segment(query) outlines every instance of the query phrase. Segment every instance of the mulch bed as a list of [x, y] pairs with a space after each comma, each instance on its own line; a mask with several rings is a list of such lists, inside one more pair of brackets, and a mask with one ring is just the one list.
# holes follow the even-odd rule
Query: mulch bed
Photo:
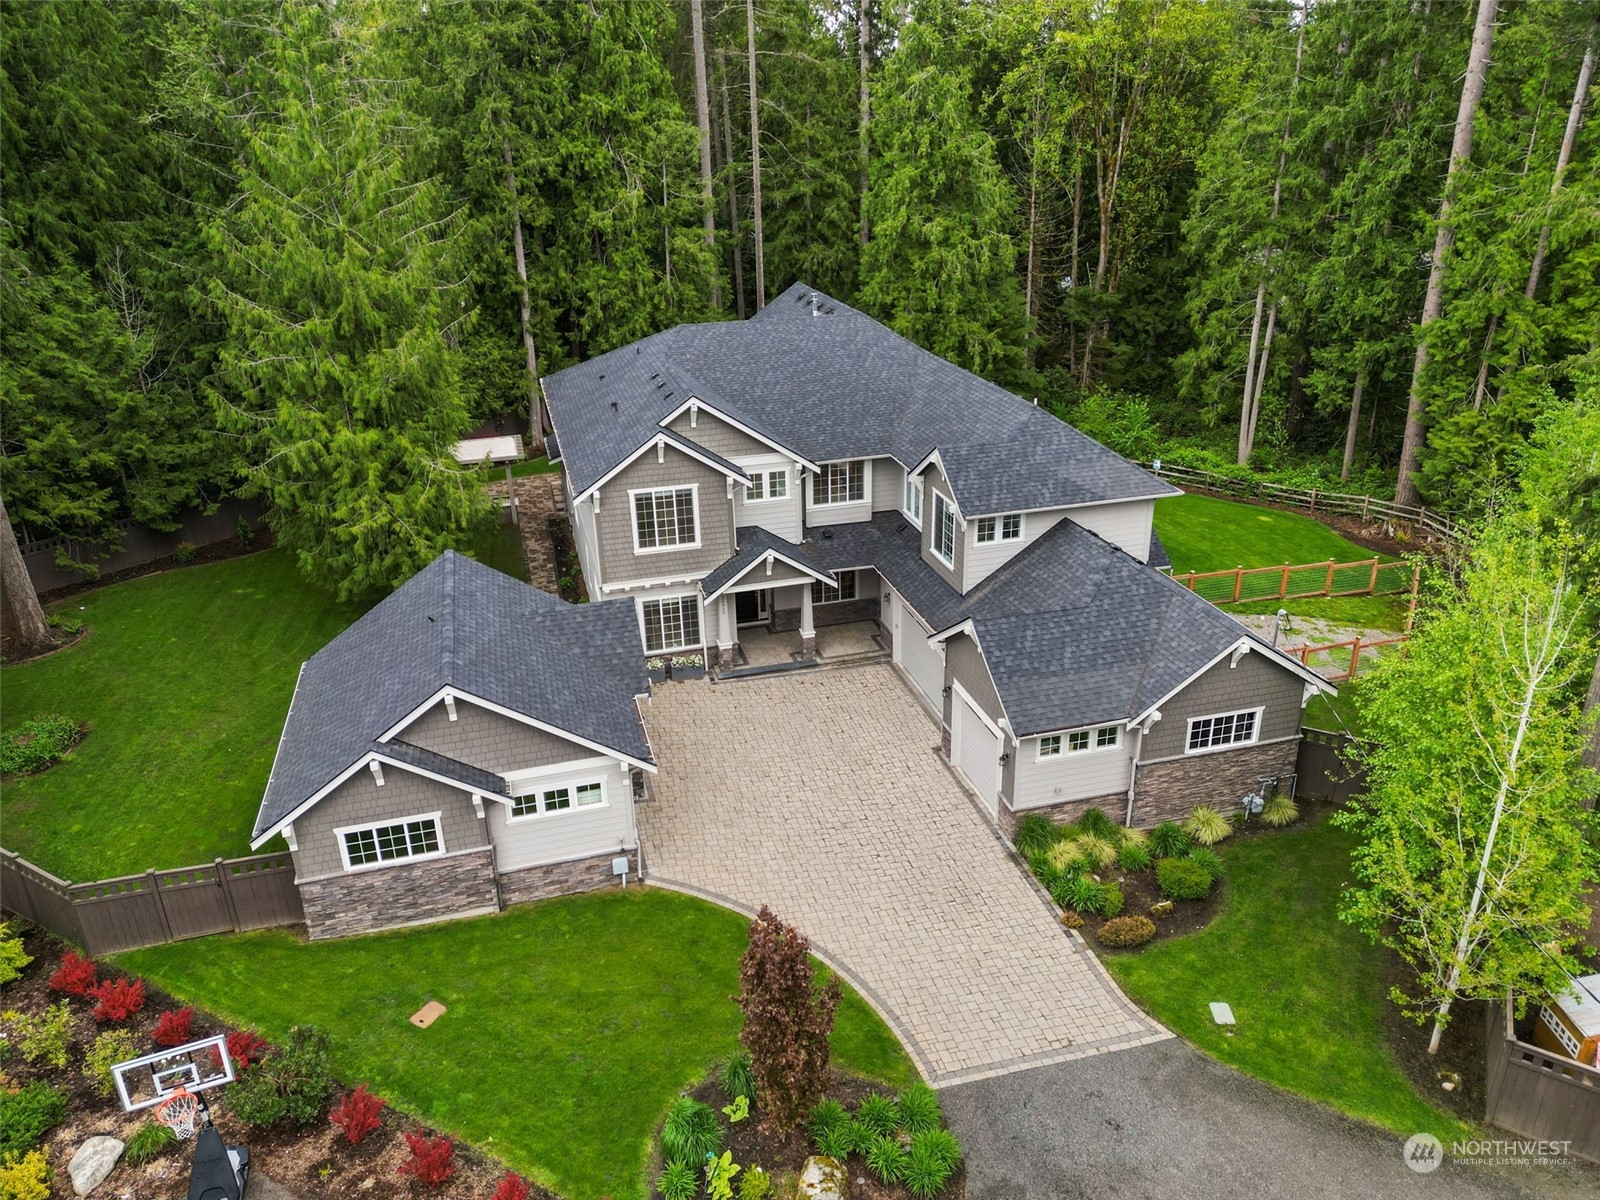
[[570, 603], [582, 603], [588, 598], [570, 520], [566, 513], [558, 513], [548, 517], [548, 529], [554, 555], [559, 595]]
[[[1418, 1095], [1464, 1121], [1474, 1124], [1481, 1122], [1485, 1113], [1487, 1056], [1486, 1041], [1486, 1001], [1458, 1000], [1454, 1005], [1437, 1054], [1430, 1056], [1426, 1050], [1432, 1034], [1432, 1021], [1421, 1025], [1406, 1017], [1399, 1006], [1385, 999], [1382, 1005], [1383, 1026], [1390, 1053]], [[1394, 986], [1409, 990], [1416, 973], [1392, 951], [1384, 951], [1388, 966], [1384, 982], [1385, 991]], [[1447, 1081], [1456, 1085], [1448, 1092], [1442, 1085]]]
[[[403, 1132], [435, 1134], [411, 1118], [385, 1107], [380, 1128], [353, 1147], [325, 1117], [308, 1126], [249, 1127], [228, 1112], [225, 1088], [208, 1093], [214, 1123], [226, 1143], [246, 1145], [252, 1158], [252, 1175], [268, 1176], [303, 1200], [356, 1196], [384, 1199], [435, 1197], [451, 1200], [489, 1200], [507, 1169], [468, 1145], [456, 1143], [455, 1176], [439, 1188], [426, 1187], [398, 1171], [409, 1155]], [[89, 1137], [105, 1134], [125, 1141], [150, 1115], [123, 1113], [116, 1099], [99, 1096], [82, 1064], [97, 1034], [109, 1028], [127, 1028], [135, 1034], [143, 1054], [157, 1049], [149, 1036], [162, 1014], [184, 1006], [146, 983], [144, 1008], [123, 1025], [97, 1024], [91, 1016], [94, 1001], [63, 996], [46, 986], [68, 945], [46, 932], [14, 918], [12, 928], [23, 932], [25, 947], [34, 960], [0, 995], [0, 1008], [35, 1015], [66, 999], [75, 1014], [69, 1067], [24, 1062], [16, 1051], [8, 1054], [1, 1077], [9, 1087], [41, 1080], [66, 1091], [69, 1116], [46, 1137], [45, 1146], [53, 1172], [51, 1196], [67, 1200], [74, 1195], [67, 1166], [79, 1146]], [[94, 1194], [141, 1200], [187, 1200], [191, 1142], [182, 1142], [139, 1167], [121, 1160]], [[191, 1025], [192, 1040], [228, 1032], [232, 1027], [197, 1009]], [[531, 1200], [556, 1200], [553, 1194], [529, 1183]], [[121, 974], [101, 964], [100, 978], [118, 978]], [[340, 1099], [343, 1089], [329, 1093], [330, 1106]]]
[[[798, 1176], [807, 1158], [815, 1153], [803, 1127], [776, 1135], [763, 1128], [755, 1111], [745, 1121], [727, 1125], [727, 1137], [724, 1147], [741, 1167], [760, 1166], [778, 1184], [783, 1176]], [[874, 1177], [859, 1157], [853, 1156], [846, 1162], [851, 1176], [851, 1196], [857, 1200], [912, 1200], [911, 1193], [901, 1184], [883, 1184]], [[890, 1092], [887, 1088], [835, 1071], [826, 1095], [852, 1110], [872, 1092]], [[713, 1077], [687, 1093], [718, 1111], [733, 1102]], [[937, 1196], [937, 1200], [964, 1200], [966, 1171], [963, 1162]], [[783, 1188], [775, 1186], [771, 1195], [783, 1196]], [[737, 1195], [738, 1180], [735, 1176], [734, 1188]]]

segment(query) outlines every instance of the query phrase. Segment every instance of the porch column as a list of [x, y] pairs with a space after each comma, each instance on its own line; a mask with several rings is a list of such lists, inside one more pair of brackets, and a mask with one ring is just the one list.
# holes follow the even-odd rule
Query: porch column
[[812, 589], [808, 584], [801, 584], [801, 611], [800, 624], [801, 660], [809, 661], [815, 658], [815, 633], [813, 615]]
[[725, 593], [717, 599], [718, 635], [718, 654], [717, 665], [719, 669], [727, 669], [733, 666], [733, 649], [736, 642], [735, 626], [729, 595]]

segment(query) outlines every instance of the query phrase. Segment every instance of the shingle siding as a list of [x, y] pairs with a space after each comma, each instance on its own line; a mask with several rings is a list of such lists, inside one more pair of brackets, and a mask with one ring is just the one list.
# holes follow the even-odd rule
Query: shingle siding
[[691, 427], [691, 416], [687, 410], [671, 422], [669, 427], [684, 437], [727, 459], [772, 453], [771, 446], [731, 426], [701, 409]]
[[[597, 520], [601, 570], [607, 583], [693, 576], [708, 572], [734, 553], [732, 503], [727, 494], [726, 476], [669, 445], [660, 463], [654, 450], [647, 451], [601, 488], [601, 504]], [[699, 548], [683, 550], [669, 550], [638, 554], [634, 550], [634, 514], [629, 492], [637, 489], [697, 486]]]
[[[960, 684], [989, 719], [998, 726], [1004, 717], [1004, 712], [978, 645], [964, 634], [957, 634], [945, 640], [945, 666], [947, 682]], [[1004, 805], [1014, 793], [1017, 757], [1002, 727], [1002, 753], [1011, 752], [1001, 768], [1000, 799]], [[944, 698], [942, 714], [943, 732], [942, 742], [948, 742], [953, 716], [953, 705], [957, 700], [953, 686]]]
[[1224, 658], [1160, 707], [1161, 718], [1144, 738], [1141, 754], [1141, 763], [1185, 754], [1189, 719], [1264, 706], [1257, 742], [1297, 736], [1301, 728], [1303, 683], [1298, 676], [1259, 653], [1253, 652], [1243, 655], [1234, 667]]
[[[334, 829], [357, 826], [440, 812], [442, 847], [448, 854], [490, 844], [485, 822], [477, 818], [468, 793], [392, 765], [383, 766], [384, 784], [378, 787], [369, 768], [364, 767], [291, 825], [298, 850], [293, 853], [297, 880], [305, 881], [346, 872]], [[392, 867], [355, 873], [363, 877], [401, 868]]]
[[456, 700], [457, 719], [452, 722], [442, 701], [396, 735], [398, 739], [498, 774], [546, 766], [596, 756], [595, 750], [465, 701]]

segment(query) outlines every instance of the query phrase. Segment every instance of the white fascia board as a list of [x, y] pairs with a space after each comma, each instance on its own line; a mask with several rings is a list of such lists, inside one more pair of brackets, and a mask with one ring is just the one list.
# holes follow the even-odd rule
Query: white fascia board
[[731, 470], [721, 462], [700, 450], [691, 442], [679, 439], [678, 435], [661, 432], [650, 437], [581, 493], [574, 498], [574, 503], [580, 503], [591, 496], [635, 461], [647, 453], [660, 447], [668, 446], [708, 466], [728, 478], [748, 484], [750, 480], [748, 474], [741, 469]]
[[1074, 504], [1060, 504], [1028, 509], [1009, 508], [989, 512], [972, 514], [972, 520], [982, 517], [1062, 511], [1074, 511], [1083, 509], [1104, 507], [1112, 505], [1154, 501], [1171, 498], [1170, 494], [1163, 493], [1157, 495], [1133, 496], [1083, 502]]
[[959, 499], [956, 494], [956, 487], [945, 467], [939, 450], [935, 447], [913, 468], [907, 474], [914, 475], [919, 473], [931, 464], [937, 464], [953, 507], [955, 517], [964, 527], [970, 518], [963, 512]]
[[542, 721], [454, 686], [445, 685], [374, 740], [381, 743], [390, 741], [429, 709], [442, 701], [446, 694], [496, 713], [510, 719], [581, 745], [602, 755], [613, 757], [653, 773], [657, 770], [655, 765], [640, 760], [617, 749], [602, 744], [550, 723]]
[[1241, 651], [1266, 654], [1277, 663], [1286, 667], [1299, 677], [1331, 695], [1337, 695], [1337, 689], [1331, 684], [1286, 655], [1247, 636], [1242, 636], [1174, 688], [1127, 721], [1128, 726], [1140, 724], [1149, 716], [1207, 672], [1224, 660]]
[[716, 406], [696, 396], [691, 396], [661, 419], [658, 423], [661, 428], [666, 428], [692, 406], [709, 413], [719, 420], [776, 451], [787, 459], [807, 468], [814, 472], [818, 470], [818, 465], [792, 449], [755, 430]]
[[[765, 565], [769, 558], [786, 564], [820, 582], [834, 586], [837, 582], [836, 577], [786, 555], [780, 551], [770, 550], [754, 560], [751, 564], [728, 580], [723, 586], [704, 595], [707, 602], [715, 599], [727, 592], [752, 571]], [[796, 581], [783, 581], [789, 584]]]
[[[270, 790], [271, 783], [276, 774], [276, 769], [283, 747], [290, 719], [293, 715], [299, 689], [308, 661], [304, 661], [299, 669], [289, 708], [284, 721], [284, 726], [280, 734], [280, 740], [275, 750], [272, 766], [269, 771], [268, 790]], [[266, 804], [265, 793], [262, 801], [258, 808], [258, 822]], [[266, 834], [261, 839], [263, 843], [272, 834]], [[260, 843], [253, 842], [251, 848], [255, 850]]]
[[977, 637], [973, 621], [969, 618], [953, 626], [934, 633], [927, 639], [931, 642], [943, 642], [956, 634], [963, 633], [977, 641]]

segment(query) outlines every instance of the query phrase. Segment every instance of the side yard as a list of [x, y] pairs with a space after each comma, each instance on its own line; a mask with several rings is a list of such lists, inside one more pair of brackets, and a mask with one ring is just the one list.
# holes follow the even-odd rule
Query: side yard
[[[293, 1024], [312, 1023], [332, 1033], [335, 1071], [350, 1084], [365, 1081], [399, 1109], [476, 1145], [571, 1200], [643, 1200], [651, 1131], [670, 1101], [738, 1047], [737, 965], [746, 943], [746, 919], [710, 904], [671, 892], [634, 887], [513, 908], [500, 915], [364, 937], [309, 944], [282, 930], [171, 944], [119, 955], [118, 968], [143, 976], [173, 995], [280, 1042]], [[835, 1067], [900, 1088], [916, 1080], [916, 1071], [890, 1031], [860, 997], [846, 987], [832, 1041]], [[429, 999], [448, 1009], [427, 1031], [414, 1028], [406, 1019]]]

